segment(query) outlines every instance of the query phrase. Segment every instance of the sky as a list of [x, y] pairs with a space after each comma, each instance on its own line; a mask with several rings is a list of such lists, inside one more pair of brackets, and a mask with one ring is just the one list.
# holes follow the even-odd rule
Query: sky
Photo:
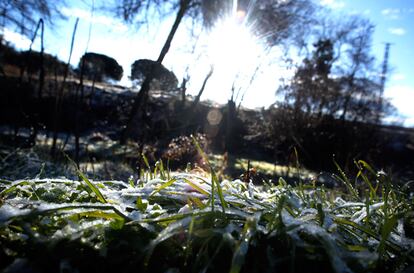
[[[263, 41], [255, 38], [246, 30], [230, 22], [220, 22], [220, 27], [190, 40], [190, 25], [185, 23], [180, 26], [169, 52], [163, 64], [174, 72], [179, 80], [189, 74], [188, 94], [197, 94], [205, 77], [214, 65], [214, 70], [201, 99], [225, 103], [230, 99], [233, 87], [235, 98], [248, 108], [267, 107], [276, 101], [275, 93], [280, 82], [280, 78], [292, 76], [295, 71], [280, 60], [284, 54], [280, 48], [274, 47], [270, 49], [265, 46]], [[53, 27], [46, 25], [45, 42], [45, 50], [65, 61], [68, 60], [71, 37], [76, 18], [80, 18], [75, 39], [75, 46], [71, 62], [75, 67], [85, 51], [101, 53], [115, 58], [124, 68], [124, 77], [120, 83], [130, 85], [128, 78], [131, 65], [137, 59], [156, 59], [167, 36], [174, 17], [168, 17], [161, 20], [154, 20], [149, 24], [139, 28], [128, 25], [96, 9], [92, 12], [91, 6], [92, 0], [68, 0], [68, 5], [60, 11], [67, 16], [67, 20], [56, 23]], [[389, 59], [389, 72], [385, 90], [385, 94], [399, 111], [399, 116], [389, 119], [410, 127], [414, 126], [414, 109], [413, 105], [414, 91], [414, 28], [414, 0], [316, 0], [338, 16], [358, 14], [369, 19], [375, 26], [372, 49], [377, 61], [377, 65], [381, 65], [384, 55], [385, 43], [391, 43]], [[21, 49], [28, 49], [29, 41], [11, 30], [5, 29], [5, 37]], [[41, 46], [36, 42], [34, 49]], [[250, 81], [254, 75], [254, 81]]]

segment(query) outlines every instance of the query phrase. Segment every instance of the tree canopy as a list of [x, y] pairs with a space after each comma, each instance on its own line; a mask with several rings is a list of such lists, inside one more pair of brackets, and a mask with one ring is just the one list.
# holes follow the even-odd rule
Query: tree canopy
[[110, 79], [117, 81], [121, 80], [123, 73], [123, 68], [118, 64], [116, 60], [108, 56], [101, 54], [90, 52], [86, 52], [81, 58], [78, 67], [79, 70], [83, 69], [83, 73], [88, 79], [96, 81], [101, 81], [105, 80]]
[[290, 0], [286, 1], [274, 0], [264, 0], [260, 1], [246, 0], [241, 0], [237, 1], [237, 7], [233, 7], [234, 1], [230, 1], [214, 0], [210, 1], [202, 0], [193, 0], [189, 14], [190, 16], [199, 20], [207, 27], [212, 27], [219, 20], [223, 17], [228, 16], [236, 9], [240, 16], [244, 18], [246, 26], [252, 26], [255, 35], [262, 38], [265, 38], [269, 45], [272, 46], [287, 40], [294, 41], [298, 39], [302, 39], [307, 29], [303, 27], [314, 22], [313, 14], [315, 10], [313, 2], [309, 0]]
[[[314, 22], [315, 4], [310, 0], [290, 0], [286, 1], [274, 0], [263, 0], [259, 1], [249, 0], [238, 0], [236, 10], [245, 16], [246, 25], [254, 26], [254, 35], [265, 38], [270, 45], [278, 44], [288, 39], [295, 40], [302, 39], [306, 32], [309, 28], [302, 27]], [[117, 2], [110, 8], [121, 18], [130, 23], [136, 23], [140, 24], [148, 22], [148, 13], [156, 11], [162, 18], [170, 14], [185, 2], [189, 2], [187, 3], [184, 15], [207, 28], [211, 28], [221, 19], [230, 15], [234, 10], [234, 0], [190, 0], [186, 1], [180, 0], [125, 0]]]
[[155, 61], [150, 60], [146, 59], [141, 59], [134, 62], [131, 67], [131, 78], [135, 83], [140, 85], [150, 73], [152, 73], [151, 90], [157, 89], [167, 91], [175, 90], [177, 88], [178, 82], [177, 78], [174, 73]]

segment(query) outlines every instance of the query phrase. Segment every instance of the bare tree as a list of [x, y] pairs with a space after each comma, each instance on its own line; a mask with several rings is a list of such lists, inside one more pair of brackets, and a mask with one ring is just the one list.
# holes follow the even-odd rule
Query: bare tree
[[[154, 77], [154, 72], [151, 70], [143, 82], [140, 90], [136, 98], [133, 103], [131, 111], [129, 115], [125, 129], [122, 134], [120, 140], [121, 144], [125, 143], [130, 132], [132, 124], [132, 122], [136, 116], [139, 109], [144, 109], [148, 98], [148, 93], [150, 89], [150, 85]], [[180, 0], [179, 9], [176, 16], [175, 20], [172, 26], [169, 34], [162, 48], [158, 58], [155, 62], [159, 65], [161, 65], [164, 59], [170, 48], [172, 41], [177, 30], [187, 10], [191, 0]], [[139, 0], [137, 8], [140, 8]], [[140, 112], [142, 115], [143, 111]]]
[[324, 160], [336, 154], [336, 159], [346, 166], [362, 153], [368, 155], [374, 153], [376, 148], [378, 132], [378, 115], [383, 116], [392, 110], [389, 103], [382, 98], [379, 73], [378, 69], [375, 65], [370, 46], [373, 27], [368, 21], [356, 17], [352, 17], [329, 25], [324, 23], [314, 36], [317, 40], [311, 44], [313, 48], [310, 55], [306, 57], [297, 69], [291, 82], [282, 87], [279, 92], [285, 96], [285, 100], [277, 104], [277, 108], [273, 109], [275, 114], [282, 118], [273, 118], [274, 132], [283, 132], [287, 135], [275, 145], [287, 147], [299, 147], [302, 153], [310, 155], [308, 163], [325, 165]]
[[64, 0], [55, 1], [47, 0], [26, 0], [22, 1], [10, 0], [0, 1], [0, 15], [2, 27], [9, 27], [13, 28], [17, 31], [26, 36], [31, 37], [35, 31], [36, 25], [39, 19], [42, 18], [47, 22], [52, 23], [54, 19], [59, 18], [61, 19], [65, 17], [60, 11], [62, 6], [66, 5]]
[[77, 18], [75, 22], [75, 23], [72, 35], [71, 43], [68, 60], [65, 69], [63, 79], [61, 84], [61, 88], [58, 90], [56, 95], [54, 108], [53, 123], [53, 138], [51, 150], [51, 154], [54, 155], [56, 154], [56, 150], [58, 134], [58, 121], [60, 116], [60, 112], [63, 98], [64, 88], [65, 90], [65, 85], [69, 72], [69, 68], [74, 46], [75, 38], [76, 33], [79, 20], [79, 18]]
[[[293, 105], [296, 113], [320, 118], [324, 115], [334, 116], [344, 121], [349, 120], [368, 122], [375, 122], [376, 114], [383, 108], [378, 104], [382, 101], [378, 75], [371, 49], [371, 40], [374, 27], [369, 21], [355, 16], [341, 22], [333, 21], [328, 24], [324, 21], [315, 35], [318, 39], [313, 45], [314, 49], [310, 56], [306, 57], [298, 68], [290, 84], [281, 90], [285, 97], [285, 102]], [[386, 111], [387, 107], [382, 110]]]
[[[308, 0], [293, 0], [287, 1], [269, 0], [259, 1], [241, 0], [239, 1], [207, 0], [146, 0], [142, 1], [134, 0], [125, 0], [116, 4], [114, 8], [115, 12], [123, 17], [128, 22], [133, 22], [138, 15], [143, 15], [151, 10], [159, 10], [162, 14], [170, 11], [169, 6], [177, 10], [176, 17], [166, 41], [163, 46], [156, 62], [161, 65], [164, 58], [168, 52], [176, 32], [185, 15], [189, 15], [193, 20], [200, 21], [205, 27], [213, 26], [215, 21], [223, 16], [229, 15], [235, 9], [243, 10], [246, 14], [246, 19], [250, 23], [255, 25], [256, 35], [263, 37], [272, 45], [276, 44], [283, 40], [295, 36], [294, 33], [302, 33], [303, 27], [299, 28], [304, 22], [309, 20], [313, 7], [312, 1]], [[126, 126], [121, 137], [121, 143], [125, 143], [130, 132], [133, 120], [135, 119], [139, 108], [142, 115], [146, 103], [151, 82], [153, 78], [153, 73], [150, 73], [143, 82], [140, 90], [134, 102], [130, 113], [128, 117]], [[142, 18], [137, 22], [142, 23]]]

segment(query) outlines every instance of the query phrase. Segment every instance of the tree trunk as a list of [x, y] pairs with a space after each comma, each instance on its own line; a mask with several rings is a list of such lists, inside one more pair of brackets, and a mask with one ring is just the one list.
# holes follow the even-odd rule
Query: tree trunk
[[75, 37], [79, 20], [77, 17], [72, 35], [71, 45], [69, 55], [68, 61], [65, 67], [64, 75], [63, 80], [61, 84], [61, 88], [57, 91], [54, 108], [53, 125], [53, 139], [52, 143], [51, 152], [52, 155], [56, 155], [56, 151], [58, 132], [58, 121], [60, 116], [60, 112], [62, 105], [63, 96], [66, 80], [68, 76], [69, 72], [69, 68], [73, 50]]
[[199, 91], [196, 97], [188, 109], [184, 109], [183, 114], [183, 119], [184, 121], [182, 129], [186, 134], [192, 132], [191, 127], [192, 123], [196, 116], [195, 113], [196, 108], [204, 91], [206, 85], [213, 72], [212, 68], [208, 74], [207, 74]]
[[186, 86], [188, 80], [187, 78], [183, 78], [182, 84], [180, 88], [181, 94], [181, 99], [182, 109], [184, 109], [185, 108], [186, 94], [187, 87]]
[[235, 149], [233, 149], [237, 146], [236, 143], [238, 141], [240, 141], [235, 137], [234, 132], [235, 134], [234, 126], [236, 122], [236, 108], [235, 103], [233, 100], [229, 100], [227, 106], [227, 115], [226, 119], [225, 136], [225, 150], [228, 152], [233, 153]]
[[82, 110], [80, 106], [82, 105], [84, 94], [84, 82], [83, 84], [84, 75], [85, 59], [83, 58], [82, 60], [80, 72], [80, 77], [79, 84], [76, 91], [75, 102], [75, 126], [74, 130], [75, 140], [75, 162], [78, 168], [79, 168], [80, 158], [79, 159], [80, 149], [80, 121], [81, 123], [80, 116], [80, 111]]
[[39, 101], [42, 97], [43, 90], [44, 84], [45, 73], [44, 62], [44, 24], [43, 19], [40, 19], [39, 22], [39, 26], [41, 23], [41, 43], [40, 62], [40, 69], [39, 80], [38, 97]]
[[354, 73], [353, 73], [350, 78], [349, 81], [348, 86], [349, 84], [349, 91], [347, 91], [347, 93], [342, 109], [343, 109], [340, 119], [344, 125], [346, 119], [346, 115], [347, 115], [349, 108], [348, 110], [354, 91]]
[[[146, 103], [148, 99], [148, 95], [150, 88], [150, 84], [154, 77], [153, 68], [145, 79], [133, 103], [131, 111], [128, 117], [126, 126], [122, 133], [120, 140], [120, 144], [125, 144], [132, 128], [133, 120], [136, 118], [141, 118], [145, 110]], [[157, 60], [157, 64], [161, 65], [164, 59], [170, 48], [171, 43], [182, 20], [188, 8], [188, 6], [191, 0], [181, 0], [179, 9], [177, 13], [176, 18], [164, 45]]]
[[[44, 24], [43, 19], [40, 19], [38, 25], [38, 29], [41, 24], [41, 42], [40, 63], [39, 83], [38, 92], [38, 96], [37, 100], [38, 104], [38, 107], [40, 107], [41, 103], [44, 84], [45, 73], [44, 60]], [[33, 116], [33, 122], [32, 127], [33, 125], [29, 139], [29, 145], [33, 147], [33, 146], [37, 145], [36, 144], [37, 135], [39, 130], [39, 118], [40, 114], [36, 111]]]
[[203, 82], [202, 86], [199, 91], [199, 92], [193, 102], [190, 108], [190, 113], [194, 111], [194, 110], [198, 104], [200, 100], [201, 96], [203, 93], [205, 89], [205, 87], [209, 79], [213, 73], [214, 69], [212, 67], [211, 69], [207, 75], [206, 76]]

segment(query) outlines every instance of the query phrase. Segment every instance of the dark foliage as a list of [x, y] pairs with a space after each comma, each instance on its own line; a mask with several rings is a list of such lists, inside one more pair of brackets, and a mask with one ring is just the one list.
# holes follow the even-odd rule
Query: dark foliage
[[100, 82], [109, 79], [117, 81], [121, 80], [123, 73], [123, 68], [118, 64], [116, 60], [110, 57], [103, 54], [93, 53], [94, 52], [89, 52], [84, 54], [81, 58], [78, 66], [78, 70], [81, 70], [83, 66], [83, 72], [86, 77], [91, 80]]
[[[40, 69], [41, 65], [41, 59], [40, 52], [32, 51], [25, 51], [21, 53], [20, 60], [18, 59], [16, 60], [20, 62], [20, 66], [27, 67], [27, 73], [38, 73]], [[66, 64], [60, 60], [56, 57], [46, 53], [44, 53], [43, 60], [45, 68], [45, 72], [51, 74], [63, 75], [65, 70]]]
[[[41, 53], [33, 50], [29, 51], [18, 51], [8, 44], [3, 42], [0, 44], [1, 60], [1, 65], [5, 66], [6, 65], [14, 66], [21, 70], [24, 69], [28, 73], [33, 75], [40, 72], [41, 67]], [[63, 75], [65, 70], [66, 64], [60, 60], [58, 58], [47, 53], [43, 53], [43, 62], [44, 68], [46, 73], [53, 75]]]
[[[173, 138], [168, 145], [168, 147], [162, 156], [165, 160], [170, 162], [170, 166], [174, 168], [181, 167], [183, 163], [195, 163], [200, 165], [204, 167], [205, 163], [203, 163], [201, 157], [200, 157], [196, 148], [194, 142], [191, 137], [187, 136], [178, 136], [180, 137]], [[207, 151], [208, 143], [206, 136], [201, 134], [196, 134], [195, 138], [203, 150]]]
[[145, 59], [141, 59], [134, 62], [131, 67], [131, 80], [135, 81], [136, 84], [141, 85], [145, 79], [152, 73], [152, 77], [153, 79], [151, 83], [151, 90], [175, 91], [177, 89], [178, 81], [174, 73], [163, 66], [163, 65], [151, 60]]

